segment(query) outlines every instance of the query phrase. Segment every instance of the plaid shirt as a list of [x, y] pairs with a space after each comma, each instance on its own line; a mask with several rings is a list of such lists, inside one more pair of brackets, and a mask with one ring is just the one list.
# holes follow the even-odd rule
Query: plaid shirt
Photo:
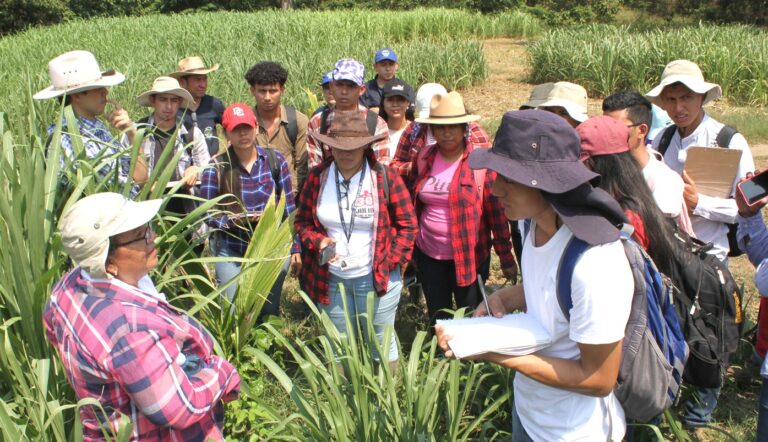
[[[408, 179], [412, 166], [412, 160], [415, 160], [418, 153], [427, 143], [427, 132], [428, 125], [419, 123], [411, 123], [405, 130], [401, 136], [393, 159], [391, 160], [390, 167], [398, 173], [404, 180]], [[487, 134], [481, 126], [475, 122], [469, 122], [466, 139], [476, 148], [491, 148], [492, 145]]]
[[[482, 199], [480, 201], [473, 172], [468, 163], [467, 157], [474, 148], [472, 142], [467, 142], [458, 170], [450, 184], [448, 200], [451, 242], [456, 271], [456, 285], [467, 286], [476, 281], [477, 269], [490, 255], [491, 242], [499, 258], [503, 269], [515, 267], [516, 263], [512, 250], [510, 227], [501, 205], [497, 198], [491, 195], [491, 188], [496, 176], [495, 172], [488, 170], [485, 176]], [[418, 194], [424, 186], [429, 176], [438, 149], [434, 144], [426, 155], [427, 170], [420, 171], [416, 166], [410, 172], [409, 182], [417, 183], [411, 189], [416, 205], [416, 213], [420, 216], [422, 203], [418, 200]]]
[[[381, 173], [377, 173], [374, 182], [377, 207], [374, 224], [373, 278], [375, 291], [380, 297], [386, 293], [390, 273], [398, 264], [402, 269], [410, 261], [417, 230], [417, 222], [409, 193], [402, 180], [388, 168], [384, 168], [390, 186], [389, 201], [384, 196], [384, 183]], [[295, 221], [295, 227], [301, 238], [303, 250], [301, 276], [307, 294], [315, 301], [324, 304], [329, 304], [329, 283], [330, 273], [327, 265], [319, 265], [319, 247], [322, 240], [328, 236], [326, 231], [317, 218], [317, 208], [324, 186], [329, 182], [328, 169], [333, 160], [328, 158], [318, 167], [311, 169], [301, 195]], [[367, 159], [373, 171], [376, 163], [372, 153], [367, 153]], [[333, 176], [329, 181], [333, 183]]]
[[[234, 162], [232, 169], [238, 171], [242, 189], [242, 195], [236, 195], [248, 212], [262, 212], [274, 190], [275, 185], [264, 148], [257, 145], [258, 158], [249, 172], [241, 165], [235, 153], [230, 146], [229, 156]], [[226, 213], [209, 219], [209, 224], [213, 227], [224, 230], [227, 234], [218, 235], [218, 239], [222, 245], [240, 256], [244, 256], [253, 232], [237, 225]], [[294, 193], [292, 188], [290, 170], [285, 157], [278, 151], [274, 152], [280, 166], [280, 183], [282, 190], [281, 194], [286, 195], [285, 213], [286, 217], [295, 210]], [[200, 189], [202, 197], [210, 200], [220, 195], [218, 167], [210, 167], [203, 171]], [[300, 245], [297, 236], [291, 249], [291, 253], [300, 253]], [[279, 202], [280, 195], [276, 195]]]
[[[99, 119], [91, 119], [79, 116], [77, 120], [86, 157], [90, 159], [99, 158], [108, 158], [113, 157], [120, 152], [125, 152], [130, 155], [129, 151], [113, 137], [106, 126]], [[118, 182], [124, 184], [128, 182], [130, 163], [130, 156], [121, 156], [110, 160], [97, 172], [101, 178], [105, 178], [119, 162]], [[65, 156], [70, 164], [75, 160], [74, 146], [70, 134], [67, 130], [66, 119], [62, 119], [61, 145], [62, 155], [60, 162], [63, 171], [65, 167]], [[49, 137], [53, 135], [56, 125], [52, 123], [47, 130]]]
[[117, 280], [92, 279], [78, 267], [63, 276], [54, 287], [43, 314], [48, 339], [58, 351], [69, 381], [78, 399], [91, 398], [99, 401], [105, 412], [93, 406], [80, 407], [84, 441], [103, 441], [102, 426], [116, 434], [122, 414], [130, 418], [132, 425], [131, 441], [192, 441], [223, 440], [221, 429], [223, 414], [222, 403], [235, 399], [239, 393], [240, 378], [234, 367], [226, 360], [212, 354], [212, 339], [202, 326], [193, 319], [170, 306], [159, 294], [146, 292]]
[[[315, 131], [320, 132], [322, 120], [322, 113], [318, 113], [313, 115], [309, 122], [307, 135], [307, 151], [309, 166], [310, 169], [321, 164], [325, 158], [332, 157], [330, 149], [319, 144], [311, 134], [311, 131]], [[389, 133], [387, 123], [379, 116], [375, 133], [376, 135], [384, 133], [387, 137], [371, 145], [378, 162], [386, 166], [390, 161], [390, 148]], [[335, 115], [335, 107], [332, 106], [327, 117], [327, 127], [330, 127]], [[366, 116], [370, 110], [359, 104], [359, 110]]]

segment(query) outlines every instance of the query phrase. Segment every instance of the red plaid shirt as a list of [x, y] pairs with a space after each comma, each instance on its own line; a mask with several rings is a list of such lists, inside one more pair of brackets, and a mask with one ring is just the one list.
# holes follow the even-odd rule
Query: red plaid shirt
[[[376, 173], [375, 185], [378, 205], [375, 228], [373, 233], [375, 240], [372, 269], [375, 290], [380, 297], [387, 292], [390, 271], [399, 265], [402, 269], [410, 261], [417, 231], [417, 222], [409, 193], [401, 178], [392, 171], [385, 167], [389, 185], [389, 201], [384, 196], [384, 183], [381, 173]], [[295, 228], [301, 239], [303, 253], [301, 274], [305, 290], [314, 301], [329, 305], [329, 285], [330, 273], [327, 265], [319, 265], [319, 249], [321, 241], [327, 237], [327, 232], [317, 219], [317, 206], [324, 186], [328, 181], [328, 169], [333, 160], [329, 158], [317, 167], [310, 170], [301, 194], [295, 217]], [[376, 171], [372, 152], [368, 149], [367, 158], [372, 170]]]
[[116, 435], [121, 414], [130, 417], [132, 426], [130, 441], [196, 441], [223, 440], [221, 429], [223, 414], [222, 402], [235, 399], [239, 392], [240, 378], [234, 367], [226, 360], [212, 354], [212, 339], [205, 329], [192, 318], [178, 311], [162, 299], [116, 280], [90, 279], [78, 267], [63, 276], [53, 289], [43, 315], [48, 340], [58, 351], [69, 381], [78, 399], [91, 398], [100, 402], [105, 412], [93, 406], [80, 407], [80, 415], [83, 425], [83, 441], [104, 441], [102, 426]]
[[[426, 144], [428, 125], [419, 123], [411, 123], [405, 130], [401, 136], [394, 156], [391, 161], [390, 166], [395, 171], [406, 181], [411, 171], [412, 165], [412, 160], [415, 160], [419, 152]], [[470, 122], [468, 125], [467, 137], [470, 143], [476, 148], [490, 148], [493, 147], [487, 134], [481, 126], [475, 122]]]
[[[468, 286], [476, 280], [477, 268], [490, 256], [491, 242], [499, 258], [503, 269], [514, 267], [516, 263], [512, 250], [510, 227], [501, 205], [497, 198], [491, 195], [491, 188], [496, 176], [495, 172], [488, 170], [485, 176], [482, 199], [477, 190], [474, 174], [468, 163], [467, 157], [474, 148], [471, 142], [467, 142], [458, 170], [449, 186], [449, 215], [451, 242], [456, 272], [456, 285], [461, 286]], [[417, 215], [420, 217], [422, 203], [418, 200], [418, 194], [424, 186], [430, 174], [432, 165], [438, 150], [435, 145], [426, 153], [425, 162], [430, 166], [423, 170], [418, 170], [418, 166], [414, 166], [411, 171], [409, 181], [417, 184], [411, 188], [416, 204]], [[415, 155], [412, 163], [417, 163]]]

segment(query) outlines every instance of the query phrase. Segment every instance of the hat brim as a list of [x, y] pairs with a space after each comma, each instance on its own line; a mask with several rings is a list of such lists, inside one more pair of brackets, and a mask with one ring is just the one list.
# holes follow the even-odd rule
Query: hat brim
[[309, 132], [311, 136], [315, 138], [319, 143], [342, 150], [355, 150], [388, 137], [388, 133], [382, 133], [371, 136], [363, 137], [331, 137], [327, 135], [320, 134], [318, 131], [313, 130]]
[[587, 113], [587, 108], [565, 100], [555, 98], [553, 99], [545, 100], [540, 104], [537, 105], [538, 108], [547, 107], [563, 107], [569, 115], [572, 118], [580, 123], [586, 121], [589, 117]]
[[620, 232], [616, 224], [627, 223], [626, 219], [621, 208], [614, 198], [604, 191], [586, 183], [565, 194], [554, 194], [542, 193], [543, 197], [547, 200], [566, 226], [570, 229], [574, 236], [592, 245], [597, 245], [609, 243], [619, 239]]
[[39, 100], [54, 98], [68, 94], [72, 94], [105, 87], [110, 87], [122, 83], [125, 79], [125, 75], [113, 70], [103, 71], [100, 78], [91, 82], [63, 89], [58, 89], [52, 85], [34, 94], [32, 98]]
[[137, 103], [141, 106], [148, 107], [152, 106], [150, 99], [151, 95], [168, 94], [175, 95], [183, 99], [182, 108], [188, 108], [193, 104], [194, 100], [190, 93], [186, 90], [182, 88], [172, 88], [174, 89], [162, 90], [148, 90], [137, 97]]
[[696, 93], [705, 95], [702, 105], [705, 105], [710, 102], [719, 98], [722, 96], [722, 88], [717, 84], [711, 83], [691, 77], [687, 75], [671, 75], [662, 80], [660, 84], [655, 87], [645, 95], [648, 100], [659, 107], [663, 107], [660, 95], [665, 87], [677, 83], [683, 83], [687, 88]]
[[469, 166], [474, 169], [487, 169], [492, 170], [510, 180], [525, 186], [555, 194], [565, 193], [600, 176], [590, 170], [581, 161], [553, 161], [543, 162], [519, 160], [495, 153], [492, 149], [475, 149], [469, 156]]
[[195, 75], [206, 75], [219, 69], [220, 65], [219, 63], [215, 63], [209, 68], [201, 68], [193, 69], [185, 71], [179, 71], [168, 74], [167, 76], [172, 77], [178, 79], [186, 76]]
[[443, 125], [448, 125], [466, 123], [477, 121], [481, 119], [481, 115], [465, 114], [467, 115], [452, 117], [438, 117], [416, 118], [414, 122], [426, 124]]

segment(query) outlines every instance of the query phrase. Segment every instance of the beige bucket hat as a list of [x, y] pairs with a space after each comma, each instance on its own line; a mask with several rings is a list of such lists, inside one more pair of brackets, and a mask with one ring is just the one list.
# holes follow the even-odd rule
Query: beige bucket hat
[[537, 107], [554, 107], [556, 106], [563, 107], [572, 118], [579, 122], [585, 122], [588, 118], [587, 110], [588, 102], [588, 96], [585, 88], [577, 84], [565, 81], [561, 81], [553, 84], [547, 95], [543, 102], [537, 105]]
[[151, 107], [150, 97], [154, 95], [163, 94], [173, 94], [183, 99], [182, 108], [187, 108], [191, 106], [194, 101], [193, 98], [189, 92], [181, 87], [177, 79], [165, 76], [162, 76], [155, 79], [151, 89], [143, 93], [137, 97], [137, 102], [140, 106]]
[[365, 146], [388, 137], [388, 133], [385, 132], [371, 136], [368, 131], [366, 120], [366, 116], [360, 111], [335, 111], [333, 120], [330, 124], [326, 135], [321, 134], [315, 130], [310, 131], [310, 135], [314, 137], [318, 142], [328, 146], [343, 150], [354, 150]]
[[94, 55], [90, 52], [82, 50], [75, 50], [60, 55], [49, 61], [48, 67], [52, 85], [34, 94], [33, 98], [38, 100], [47, 99], [98, 88], [114, 86], [126, 80], [124, 75], [114, 70], [101, 71]]
[[527, 102], [521, 105], [521, 109], [531, 108], [535, 108], [539, 106], [546, 101], [550, 93], [554, 86], [554, 83], [550, 82], [535, 85], [531, 92]]
[[705, 81], [701, 70], [697, 64], [691, 61], [682, 59], [670, 62], [665, 67], [662, 73], [660, 83], [645, 95], [654, 104], [658, 106], [662, 105], [660, 96], [664, 88], [675, 83], [681, 83], [694, 92], [700, 94], [705, 94], [703, 105], [722, 96], [722, 90], [719, 85]]
[[217, 62], [210, 67], [206, 67], [201, 57], [197, 56], [191, 56], [183, 59], [178, 62], [178, 71], [177, 71], [167, 75], [174, 78], [179, 78], [190, 75], [206, 75], [211, 72], [218, 70], [220, 66]]
[[479, 120], [481, 117], [478, 115], [468, 114], [465, 107], [462, 96], [457, 92], [454, 91], [444, 95], [434, 95], [430, 105], [430, 112], [428, 118], [416, 118], [415, 121], [419, 123], [442, 125], [446, 125], [466, 123]]
[[64, 214], [59, 223], [59, 227], [64, 250], [75, 262], [91, 276], [95, 278], [108, 278], [105, 265], [109, 249], [110, 237], [125, 232], [129, 231], [149, 222], [157, 213], [162, 203], [161, 199], [149, 200], [142, 202], [134, 202], [117, 193], [105, 192], [87, 196], [78, 201]]

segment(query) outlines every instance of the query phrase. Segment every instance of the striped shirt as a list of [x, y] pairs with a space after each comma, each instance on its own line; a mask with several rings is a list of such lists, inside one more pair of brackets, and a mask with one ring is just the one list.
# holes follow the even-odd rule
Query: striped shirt
[[70, 384], [74, 389], [77, 399], [90, 398], [97, 400], [103, 408], [84, 406], [79, 409], [83, 427], [83, 441], [104, 441], [102, 427], [115, 434], [122, 414], [131, 419], [131, 440], [152, 441], [195, 441], [222, 440], [223, 403], [234, 399], [239, 395], [240, 377], [231, 363], [212, 353], [213, 341], [205, 329], [192, 318], [171, 307], [156, 290], [148, 277], [143, 278], [138, 288], [114, 279], [94, 279], [78, 267], [63, 276], [54, 287], [43, 314], [47, 337], [59, 353]]
[[[248, 213], [258, 213], [263, 211], [275, 187], [266, 152], [264, 147], [257, 146], [258, 158], [248, 172], [239, 162], [236, 155], [231, 147], [229, 156], [233, 161], [232, 170], [238, 172], [242, 190], [241, 195], [236, 195]], [[210, 219], [209, 224], [213, 227], [224, 230], [227, 234], [218, 235], [218, 240], [222, 241], [222, 245], [240, 256], [244, 256], [251, 238], [252, 232], [235, 224], [235, 221], [226, 214], [221, 214]], [[290, 169], [285, 158], [278, 150], [274, 152], [279, 165], [281, 194], [277, 196], [277, 202], [282, 194], [286, 195], [285, 212], [286, 217], [295, 210], [295, 201], [291, 180]], [[218, 168], [212, 167], [204, 170], [201, 180], [201, 196], [209, 200], [221, 196]], [[300, 245], [297, 236], [290, 253], [299, 253]]]

